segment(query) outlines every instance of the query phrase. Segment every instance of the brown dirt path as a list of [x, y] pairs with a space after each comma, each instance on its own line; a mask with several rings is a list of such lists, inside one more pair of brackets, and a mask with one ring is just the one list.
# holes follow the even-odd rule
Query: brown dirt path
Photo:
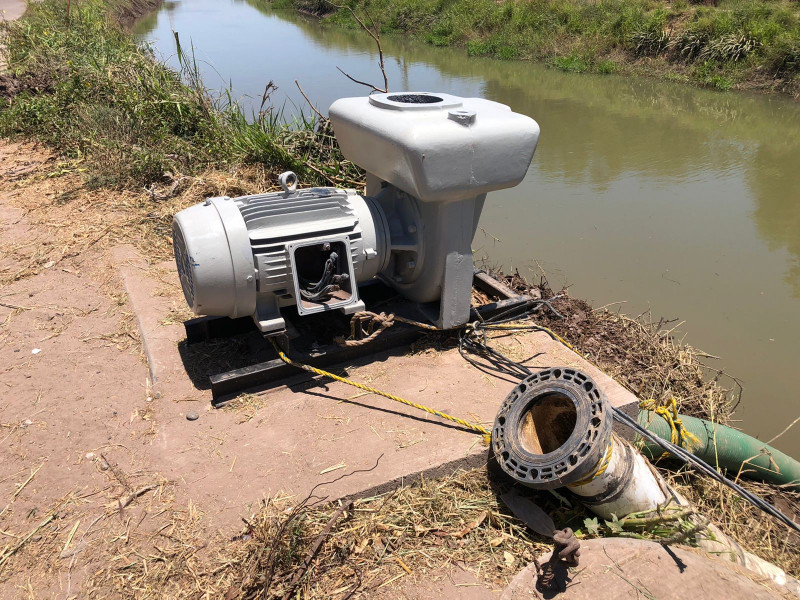
[[[55, 518], [8, 558], [14, 571], [22, 571], [48, 545], [64, 546], [70, 530], [79, 519], [84, 525], [75, 531], [79, 538], [93, 519], [105, 513], [105, 503], [124, 490], [160, 479], [146, 471], [146, 452], [141, 452], [152, 426], [146, 399], [147, 368], [141, 357], [135, 330], [131, 329], [124, 296], [115, 293], [110, 274], [100, 252], [91, 250], [77, 256], [64, 255], [45, 228], [34, 226], [31, 221], [48, 217], [18, 208], [53, 198], [76, 184], [75, 180], [41, 178], [41, 173], [55, 166], [52, 157], [31, 145], [0, 143], [0, 374], [0, 529], [2, 533], [0, 558], [53, 513]], [[66, 577], [53, 578], [38, 568], [27, 577], [45, 576], [35, 589], [65, 585]], [[0, 597], [18, 597], [20, 581], [13, 577], [0, 586]], [[92, 542], [91, 535], [81, 543]]]

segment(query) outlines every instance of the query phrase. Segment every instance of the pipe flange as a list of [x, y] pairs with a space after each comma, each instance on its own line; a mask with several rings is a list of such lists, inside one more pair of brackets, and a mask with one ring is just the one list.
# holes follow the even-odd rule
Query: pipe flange
[[[549, 368], [531, 375], [518, 384], [507, 396], [497, 415], [492, 434], [493, 451], [499, 464], [511, 477], [529, 487], [540, 489], [553, 489], [575, 483], [592, 474], [604, 456], [609, 444], [613, 419], [603, 392], [588, 375], [572, 368]], [[567, 438], [566, 432], [574, 416], [574, 425]], [[544, 417], [535, 422], [536, 412]]]

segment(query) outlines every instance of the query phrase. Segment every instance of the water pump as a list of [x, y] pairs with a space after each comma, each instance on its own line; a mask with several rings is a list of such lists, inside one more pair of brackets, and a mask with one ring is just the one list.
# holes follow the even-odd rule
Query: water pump
[[478, 98], [461, 98], [442, 93], [404, 92], [339, 99], [329, 109], [330, 120], [344, 156], [367, 171], [366, 194], [330, 187], [297, 189], [297, 176], [285, 172], [279, 180], [284, 191], [233, 198], [217, 197], [179, 212], [174, 218], [173, 235], [176, 262], [186, 301], [196, 314], [232, 317], [251, 316], [263, 334], [281, 333], [285, 327], [280, 308], [295, 305], [300, 316], [337, 309], [349, 314], [365, 309], [357, 285], [377, 277], [407, 298], [418, 303], [431, 322], [444, 329], [468, 322], [473, 273], [471, 244], [487, 192], [516, 186], [526, 174], [539, 139], [538, 123], [502, 104]]

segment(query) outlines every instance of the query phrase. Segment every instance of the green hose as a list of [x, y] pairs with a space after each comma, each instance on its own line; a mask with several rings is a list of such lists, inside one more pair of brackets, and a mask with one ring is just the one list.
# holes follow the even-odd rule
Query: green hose
[[[684, 447], [698, 457], [713, 467], [717, 467], [726, 471], [729, 477], [741, 476], [783, 486], [792, 491], [800, 491], [800, 462], [748, 435], [734, 429], [705, 420], [683, 415], [679, 415], [684, 429], [698, 438], [699, 443], [684, 439]], [[670, 440], [671, 434], [671, 427], [665, 419], [651, 411], [641, 409], [638, 419], [640, 424], [654, 434], [663, 439]], [[655, 459], [663, 455], [663, 449], [647, 441], [642, 449], [643, 454], [650, 459]]]

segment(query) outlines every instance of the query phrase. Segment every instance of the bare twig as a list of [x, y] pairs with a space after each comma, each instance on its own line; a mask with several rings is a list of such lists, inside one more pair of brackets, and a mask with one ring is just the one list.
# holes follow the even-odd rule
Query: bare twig
[[359, 80], [350, 75], [337, 66], [336, 68], [346, 77], [352, 81], [359, 84], [370, 88], [374, 91], [379, 92], [385, 92], [385, 90], [377, 87], [372, 84]]
[[290, 600], [297, 586], [302, 578], [306, 573], [313, 562], [322, 545], [329, 536], [332, 528], [344, 513], [352, 509], [353, 503], [352, 501], [345, 505], [340, 507], [330, 518], [320, 534], [316, 538], [307, 552], [302, 563], [295, 572], [289, 585], [283, 597], [283, 600]]
[[356, 79], [351, 76], [338, 67], [337, 68], [341, 73], [354, 82], [364, 86], [369, 87], [374, 91], [384, 93], [388, 93], [388, 79], [385, 68], [384, 56], [380, 36], [380, 29], [375, 22], [371, 14], [367, 11], [366, 6], [362, 5], [364, 12], [367, 16], [371, 24], [371, 28], [362, 20], [351, 6], [337, 4], [328, 0], [328, 4], [338, 9], [344, 9], [348, 10], [359, 25], [363, 29], [369, 34], [376, 43], [379, 55], [379, 65], [383, 79], [383, 88]]
[[295, 80], [295, 83], [298, 88], [300, 92], [311, 108], [319, 117], [323, 123], [328, 120], [313, 104], [305, 93], [300, 84], [298, 80]]
[[785, 428], [779, 433], [768, 441], [766, 444], [770, 444], [779, 438], [800, 421], [800, 417], [798, 417], [793, 421]]
[[121, 511], [137, 498], [143, 495], [148, 492], [158, 488], [160, 484], [150, 484], [139, 489], [127, 495], [120, 497], [118, 501], [119, 510]]
[[34, 469], [24, 483], [22, 483], [14, 493], [12, 498], [16, 499], [17, 497], [22, 491], [33, 479], [38, 472], [42, 467], [45, 463], [41, 463], [35, 470]]

